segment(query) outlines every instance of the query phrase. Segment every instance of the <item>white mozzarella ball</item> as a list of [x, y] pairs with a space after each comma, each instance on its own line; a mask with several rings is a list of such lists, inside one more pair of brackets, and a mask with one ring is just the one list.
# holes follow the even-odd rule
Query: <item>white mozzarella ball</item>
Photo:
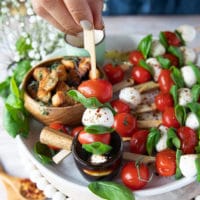
[[185, 42], [191, 42], [196, 36], [196, 31], [194, 27], [189, 25], [182, 25], [180, 26], [176, 29], [179, 33], [180, 33], [182, 37]]
[[184, 46], [180, 47], [180, 49], [183, 54], [184, 63], [185, 65], [189, 63], [187, 62], [190, 62], [195, 63], [197, 58], [196, 52], [192, 49]]
[[196, 76], [191, 66], [185, 66], [181, 68], [181, 71], [184, 82], [186, 86], [190, 88], [195, 84], [196, 84], [197, 80]]
[[154, 73], [154, 77], [153, 77], [156, 82], [158, 81], [158, 78], [160, 74], [162, 69], [160, 64], [156, 58], [148, 58], [146, 61], [147, 64], [152, 67], [152, 69]]
[[160, 130], [161, 136], [157, 144], [156, 145], [156, 151], [159, 152], [165, 149], [167, 149], [167, 135], [168, 127], [161, 125], [158, 129]]
[[200, 124], [199, 123], [198, 119], [196, 115], [197, 114], [195, 114], [191, 112], [191, 113], [188, 114], [185, 122], [185, 125], [190, 128], [194, 130], [198, 129]]
[[197, 157], [197, 155], [195, 154], [190, 154], [186, 155], [182, 155], [180, 158], [180, 162], [179, 165], [181, 172], [184, 175], [182, 176], [188, 177], [192, 177], [196, 175], [197, 173], [196, 165], [195, 164], [195, 160]]
[[110, 127], [112, 126], [114, 122], [114, 118], [113, 114], [109, 108], [105, 107], [101, 108], [95, 108], [97, 109], [87, 108], [84, 112], [82, 118], [82, 122], [84, 126], [96, 125], [107, 126], [105, 127]]
[[193, 98], [192, 97], [191, 90], [188, 88], [180, 88], [178, 91], [178, 101], [179, 105], [184, 106], [188, 103], [192, 102]]
[[154, 40], [152, 43], [150, 53], [152, 57], [153, 57], [159, 56], [165, 54], [166, 51], [164, 46], [158, 41], [160, 40]]
[[127, 88], [122, 88], [124, 89], [120, 90], [119, 96], [119, 99], [126, 103], [133, 109], [137, 107], [141, 102], [141, 95], [139, 91], [132, 87], [125, 87]]

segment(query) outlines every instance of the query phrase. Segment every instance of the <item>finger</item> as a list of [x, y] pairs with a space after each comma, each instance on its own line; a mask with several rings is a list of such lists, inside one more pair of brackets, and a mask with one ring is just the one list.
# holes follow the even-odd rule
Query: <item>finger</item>
[[100, 30], [101, 30], [105, 27], [104, 26], [102, 18], [103, 2], [103, 0], [88, 0], [88, 3], [92, 12], [93, 16], [94, 25], [95, 29]]
[[[88, 21], [92, 24], [93, 24], [93, 18], [92, 13], [89, 6], [87, 1], [85, 0], [64, 0], [64, 2], [66, 6], [74, 20], [77, 24], [81, 24], [79, 22], [83, 20], [87, 20]], [[95, 1], [97, 0], [93, 0]]]

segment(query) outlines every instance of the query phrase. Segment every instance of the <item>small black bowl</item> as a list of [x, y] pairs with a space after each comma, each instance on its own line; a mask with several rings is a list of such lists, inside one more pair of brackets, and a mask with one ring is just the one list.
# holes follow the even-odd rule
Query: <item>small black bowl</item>
[[115, 132], [114, 132], [112, 133], [111, 134], [111, 138], [110, 145], [112, 146], [112, 150], [106, 155], [107, 159], [107, 161], [103, 163], [99, 164], [94, 164], [89, 161], [90, 158], [92, 154], [84, 150], [78, 140], [78, 135], [74, 138], [72, 146], [72, 151], [75, 162], [78, 168], [82, 174], [86, 179], [90, 181], [103, 180], [110, 180], [114, 178], [118, 173], [122, 162], [123, 142], [120, 136], [120, 135]]

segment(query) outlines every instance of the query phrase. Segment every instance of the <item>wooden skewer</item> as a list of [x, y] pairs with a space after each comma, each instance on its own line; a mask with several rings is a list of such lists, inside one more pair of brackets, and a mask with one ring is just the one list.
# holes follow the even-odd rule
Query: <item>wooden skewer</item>
[[122, 89], [126, 87], [129, 87], [134, 85], [134, 81], [131, 77], [130, 79], [124, 80], [121, 82], [114, 85], [113, 86], [113, 93], [117, 92]]
[[136, 89], [141, 93], [157, 89], [159, 88], [159, 84], [154, 82], [155, 81], [150, 81], [148, 82], [134, 86], [135, 90]]
[[140, 105], [138, 105], [138, 106], [133, 112], [132, 110], [133, 115], [134, 113], [138, 114], [142, 113], [155, 111], [157, 109], [155, 103], [153, 103], [149, 105], [144, 104]]
[[138, 120], [137, 123], [138, 128], [148, 128], [157, 127], [163, 122], [160, 120], [141, 120], [143, 121]]

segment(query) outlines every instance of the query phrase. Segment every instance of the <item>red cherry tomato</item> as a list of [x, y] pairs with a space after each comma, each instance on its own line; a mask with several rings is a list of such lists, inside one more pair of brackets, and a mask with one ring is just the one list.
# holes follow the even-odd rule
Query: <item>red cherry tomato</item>
[[168, 59], [170, 62], [171, 66], [175, 66], [178, 67], [179, 65], [179, 59], [174, 55], [170, 53], [165, 53], [163, 56], [163, 57]]
[[181, 149], [184, 154], [191, 154], [195, 153], [195, 147], [197, 146], [198, 142], [198, 138], [196, 132], [192, 129], [188, 127], [183, 126], [185, 127], [181, 127], [177, 130], [177, 134], [181, 141]]
[[166, 31], [162, 33], [164, 34], [167, 41], [168, 45], [175, 46], [181, 46], [181, 41], [174, 32]]
[[158, 94], [155, 98], [155, 104], [157, 109], [162, 112], [168, 107], [172, 107], [174, 104], [172, 96], [168, 93], [162, 93], [162, 92]]
[[161, 91], [165, 93], [169, 93], [172, 85], [174, 85], [174, 83], [171, 77], [171, 71], [167, 69], [163, 69], [160, 74], [158, 78], [158, 80], [159, 86]]
[[174, 107], [167, 107], [164, 111], [162, 115], [162, 123], [164, 126], [178, 128], [180, 127], [180, 125], [175, 115], [175, 111]]
[[176, 152], [170, 149], [166, 149], [162, 151], [157, 153], [156, 158], [156, 170], [159, 175], [164, 176], [171, 176], [175, 174], [176, 170]]
[[110, 101], [112, 97], [113, 93], [112, 86], [110, 82], [106, 80], [98, 79], [96, 80], [88, 80], [81, 83], [78, 87], [78, 91], [82, 93], [85, 97], [89, 98], [90, 97], [95, 97], [102, 103], [104, 103]]
[[122, 81], [124, 77], [124, 72], [120, 66], [121, 65], [115, 65], [115, 66], [111, 64], [106, 64], [103, 68], [108, 79], [112, 84], [115, 84]]
[[134, 66], [131, 73], [132, 77], [137, 84], [146, 82], [150, 80], [151, 80], [151, 76], [150, 72], [142, 67], [138, 66]]
[[135, 51], [130, 52], [129, 57], [129, 61], [134, 65], [139, 65], [140, 60], [144, 60], [144, 56], [143, 56], [142, 52], [141, 52], [137, 50], [133, 50]]
[[137, 190], [142, 188], [148, 183], [149, 179], [149, 171], [148, 167], [144, 164], [137, 164], [134, 162], [127, 162], [123, 167], [121, 173], [121, 178], [124, 184], [129, 188], [133, 190]]
[[114, 124], [113, 126], [117, 133], [121, 135], [123, 137], [130, 137], [133, 132], [134, 129], [136, 129], [136, 118], [130, 114], [128, 113], [117, 113], [114, 118]]
[[111, 103], [111, 105], [116, 112], [119, 113], [126, 112], [124, 113], [129, 113], [130, 111], [130, 106], [124, 102], [119, 99], [115, 99], [117, 100], [113, 100]]
[[147, 137], [149, 133], [149, 131], [147, 130], [141, 130], [134, 132], [131, 138], [130, 143], [130, 151], [134, 153], [143, 154], [147, 153], [146, 152], [146, 145]]
[[80, 134], [80, 130], [81, 131], [85, 128], [83, 126], [79, 126], [74, 128], [73, 128], [71, 132], [71, 134], [74, 138], [79, 132]]
[[101, 142], [105, 144], [109, 144], [110, 142], [111, 137], [110, 133], [100, 134], [92, 134], [88, 133], [83, 130], [79, 133], [78, 137], [78, 141], [82, 144], [89, 144], [95, 142]]

